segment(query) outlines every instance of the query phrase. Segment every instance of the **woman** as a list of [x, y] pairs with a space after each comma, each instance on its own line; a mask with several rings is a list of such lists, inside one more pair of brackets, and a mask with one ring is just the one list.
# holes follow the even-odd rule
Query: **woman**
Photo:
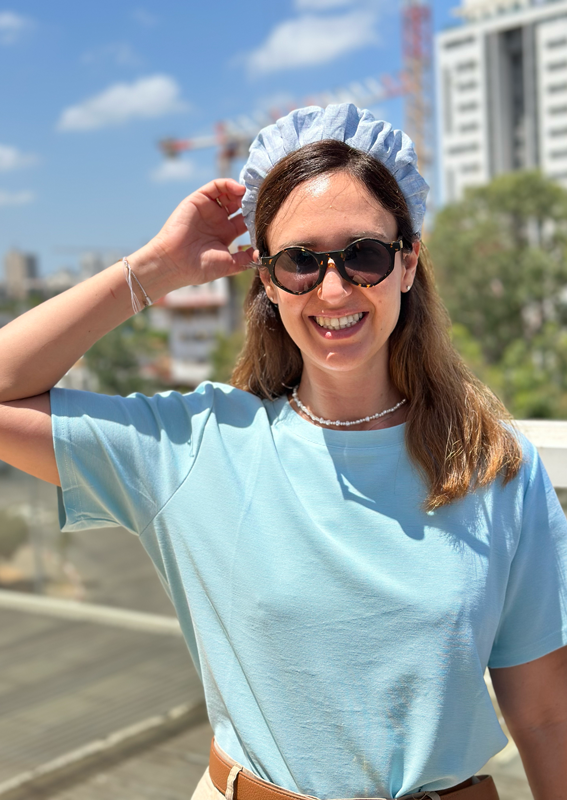
[[[426, 193], [409, 139], [367, 113], [346, 105], [298, 110], [259, 134], [242, 175], [245, 187], [229, 179], [212, 182], [186, 199], [147, 246], [121, 263], [27, 313], [2, 330], [1, 458], [61, 487], [62, 524], [69, 530], [119, 524], [138, 534], [171, 597], [204, 686], [217, 746], [196, 796], [270, 800], [292, 792], [324, 798], [452, 794], [454, 800], [487, 800], [496, 796], [492, 781], [470, 778], [505, 743], [482, 678], [488, 664], [502, 709], [519, 747], [536, 800], [567, 797], [567, 523], [534, 448], [515, 435], [499, 402], [471, 376], [450, 346], [446, 322], [419, 237]], [[244, 269], [252, 259], [260, 265], [247, 302], [248, 339], [230, 387], [205, 383], [192, 393], [118, 398], [51, 388], [88, 347], [131, 314], [130, 302], [147, 303], [180, 286], [206, 281]], [[227, 246], [245, 230], [245, 220], [257, 248], [231, 255]]]

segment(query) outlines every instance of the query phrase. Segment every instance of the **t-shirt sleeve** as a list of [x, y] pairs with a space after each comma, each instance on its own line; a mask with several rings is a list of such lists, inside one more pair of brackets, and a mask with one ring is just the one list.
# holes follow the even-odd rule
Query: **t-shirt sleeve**
[[526, 478], [522, 511], [521, 528], [516, 550], [511, 563], [504, 604], [488, 666], [494, 668], [513, 666], [534, 660], [567, 644], [567, 519], [535, 447], [524, 439], [524, 446]]
[[62, 487], [58, 489], [61, 530], [74, 531], [97, 527], [122, 526], [134, 533], [141, 533], [177, 489], [191, 470], [204, 426], [211, 412], [213, 391], [211, 384], [204, 384], [188, 396], [170, 392], [149, 397], [139, 394], [126, 397], [101, 395], [96, 393], [54, 388], [50, 392], [54, 450]]

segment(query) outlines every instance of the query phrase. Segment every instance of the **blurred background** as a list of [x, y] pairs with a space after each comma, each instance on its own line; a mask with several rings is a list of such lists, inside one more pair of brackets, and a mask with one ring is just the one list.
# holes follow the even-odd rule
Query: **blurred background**
[[[416, 144], [421, 168], [432, 188], [424, 238], [436, 266], [439, 288], [452, 317], [454, 342], [470, 366], [501, 398], [538, 446], [562, 501], [567, 503], [567, 0], [299, 0], [198, 3], [177, 0], [118, 3], [22, 0], [0, 5], [0, 324], [100, 271], [151, 239], [183, 196], [218, 175], [237, 176], [258, 128], [301, 105], [351, 101], [408, 132]], [[0, 463], [0, 797], [92, 798], [187, 797], [206, 761], [208, 731], [199, 683], [155, 572], [133, 536], [119, 529], [63, 535], [59, 530], [55, 489]], [[64, 377], [61, 386], [119, 394], [193, 389], [204, 379], [227, 381], [243, 339], [242, 303], [251, 274], [171, 293], [97, 343]], [[488, 767], [497, 775], [502, 799], [530, 797], [513, 742]]]

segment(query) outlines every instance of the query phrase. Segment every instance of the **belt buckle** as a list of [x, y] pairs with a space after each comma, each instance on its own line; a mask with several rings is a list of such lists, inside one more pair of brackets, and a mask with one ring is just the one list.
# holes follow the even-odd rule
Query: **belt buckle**
[[426, 800], [427, 797], [430, 800], [440, 800], [440, 797], [438, 793], [434, 791], [427, 791], [425, 792], [420, 792], [409, 795], [409, 798], [412, 798], [412, 800]]

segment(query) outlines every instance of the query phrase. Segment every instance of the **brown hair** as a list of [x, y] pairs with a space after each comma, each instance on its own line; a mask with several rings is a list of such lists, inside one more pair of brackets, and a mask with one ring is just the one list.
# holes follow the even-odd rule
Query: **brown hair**
[[[408, 453], [423, 475], [428, 485], [427, 510], [432, 510], [465, 496], [469, 490], [485, 486], [500, 476], [505, 483], [515, 477], [521, 464], [521, 450], [513, 430], [501, 422], [510, 419], [508, 412], [494, 394], [471, 373], [451, 343], [449, 318], [435, 287], [432, 266], [426, 247], [422, 244], [412, 291], [402, 294], [400, 316], [389, 341], [390, 374], [395, 387], [409, 402], [405, 437]], [[319, 175], [342, 171], [352, 176], [395, 218], [407, 253], [418, 236], [413, 232], [407, 204], [395, 179], [380, 162], [340, 141], [324, 140], [303, 147], [280, 160], [270, 172], [260, 188], [256, 211], [256, 244], [262, 255], [268, 254], [266, 237], [269, 226], [285, 200], [298, 185]], [[260, 277], [255, 275], [246, 301], [247, 334], [244, 346], [232, 376], [232, 385], [263, 398], [279, 397], [300, 381], [303, 366], [300, 352], [283, 325], [277, 307], [268, 299]]]

